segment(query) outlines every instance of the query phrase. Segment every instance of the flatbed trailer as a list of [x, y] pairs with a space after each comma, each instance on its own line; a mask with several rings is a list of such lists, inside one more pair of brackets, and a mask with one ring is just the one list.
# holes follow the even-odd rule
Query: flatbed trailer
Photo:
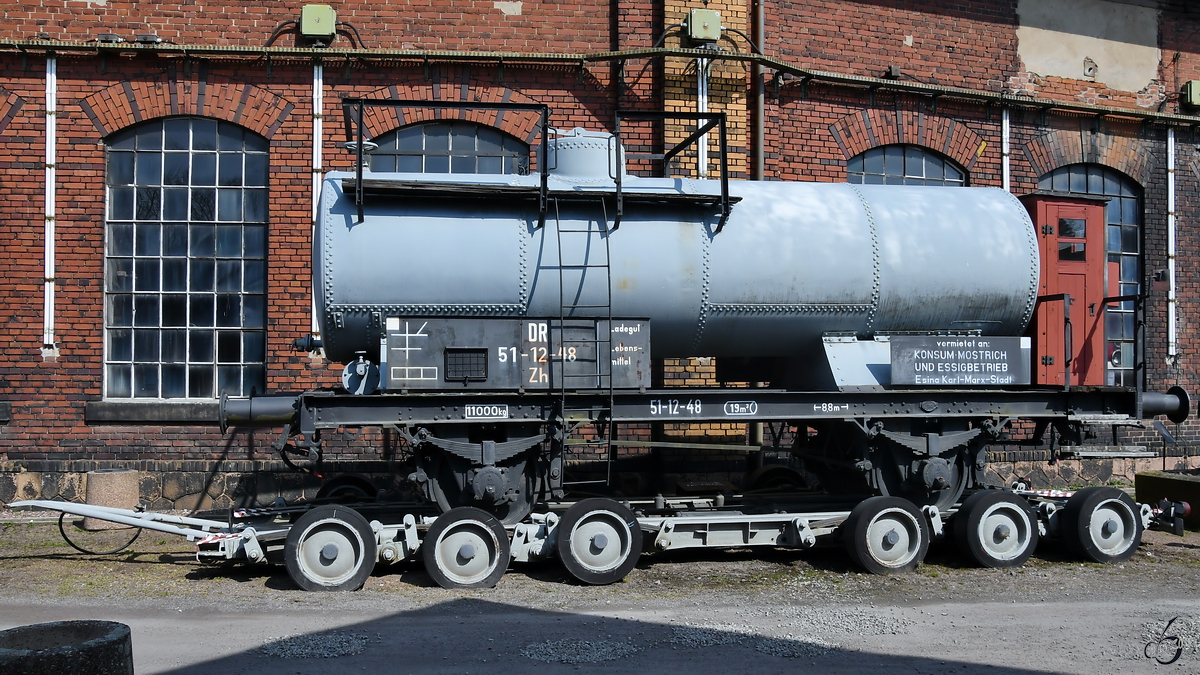
[[864, 570], [881, 574], [911, 571], [924, 559], [931, 542], [948, 536], [971, 563], [993, 568], [1023, 565], [1043, 539], [1058, 539], [1083, 559], [1114, 563], [1131, 558], [1148, 527], [1179, 531], [1190, 506], [1185, 503], [1136, 504], [1124, 491], [1110, 487], [1090, 487], [1074, 492], [1029, 490], [1018, 484], [1017, 489], [978, 489], [945, 511], [930, 504], [920, 508], [903, 498], [878, 496], [858, 500], [830, 495], [764, 494], [618, 501], [604, 498], [549, 502], [519, 523], [506, 527], [493, 515], [474, 507], [459, 507], [439, 515], [436, 506], [414, 502], [281, 505], [230, 510], [225, 520], [220, 520], [47, 500], [17, 501], [8, 507], [49, 509], [75, 515], [184, 537], [196, 544], [197, 560], [209, 562], [242, 561], [248, 564], [283, 564], [296, 584], [304, 590], [354, 590], [360, 588], [376, 566], [420, 559], [435, 582], [446, 588], [495, 586], [512, 562], [522, 563], [558, 557], [572, 577], [586, 584], [608, 584], [626, 577], [644, 550], [766, 547], [796, 549], [841, 545]]

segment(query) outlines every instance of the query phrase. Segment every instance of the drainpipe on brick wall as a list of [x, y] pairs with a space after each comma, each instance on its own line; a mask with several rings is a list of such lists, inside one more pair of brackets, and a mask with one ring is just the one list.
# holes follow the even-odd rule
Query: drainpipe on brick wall
[[46, 61], [45, 106], [45, 195], [44, 199], [45, 239], [43, 331], [42, 356], [44, 361], [55, 361], [59, 354], [56, 344], [54, 319], [55, 303], [55, 280], [56, 156], [56, 94], [57, 87], [56, 58], [49, 54]]
[[1177, 361], [1176, 308], [1177, 304], [1176, 297], [1176, 193], [1175, 176], [1176, 168], [1175, 145], [1175, 129], [1168, 126], [1167, 133], [1167, 228], [1168, 295], [1168, 342], [1166, 362], [1168, 366], [1175, 366]]
[[1008, 108], [1002, 109], [1002, 188], [1006, 191], [1011, 192], [1010, 155], [1011, 157], [1010, 132], [1010, 112]]
[[[761, 63], [755, 62], [752, 67], [752, 82], [754, 102], [752, 140], [752, 152], [754, 161], [753, 180], [764, 181], [765, 169], [765, 132], [764, 105], [765, 93], [764, 70]], [[754, 0], [751, 33], [754, 44], [761, 55], [764, 46], [765, 38], [764, 0]]]
[[[320, 198], [324, 171], [322, 154], [323, 144], [323, 64], [318, 60], [313, 67], [312, 101], [312, 239], [314, 246], [317, 229], [318, 206]], [[314, 337], [320, 338], [320, 325], [318, 320], [316, 298], [318, 290], [315, 286], [312, 290], [311, 321], [310, 331]], [[323, 356], [322, 350], [312, 352], [313, 357]]]
[[[702, 113], [708, 112], [708, 73], [709, 59], [696, 59], [697, 77], [697, 112]], [[700, 138], [697, 145], [698, 163], [698, 177], [705, 178], [708, 174], [708, 134], [704, 133]], [[701, 126], [705, 125], [705, 120], [698, 120], [696, 125]]]

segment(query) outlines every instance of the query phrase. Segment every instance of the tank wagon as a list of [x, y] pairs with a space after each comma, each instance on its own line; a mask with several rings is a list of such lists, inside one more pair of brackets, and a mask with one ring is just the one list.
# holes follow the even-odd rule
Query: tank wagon
[[[1072, 499], [985, 488], [987, 449], [1019, 421], [1032, 430], [1033, 443], [1080, 444], [1089, 426], [1135, 425], [1160, 414], [1180, 423], [1189, 415], [1189, 395], [1178, 386], [1161, 394], [1105, 384], [1095, 327], [1109, 305], [1140, 302], [1140, 297], [1113, 297], [1103, 262], [1079, 273], [1087, 236], [1104, 230], [1093, 204], [1058, 201], [1058, 233], [1030, 220], [1047, 209], [998, 189], [729, 181], [722, 152], [720, 179], [644, 178], [627, 173], [620, 125], [647, 113], [618, 115], [615, 134], [579, 130], [551, 133], [547, 107], [471, 103], [471, 107], [537, 117], [542, 137], [530, 175], [372, 173], [364, 161], [363, 112], [373, 106], [447, 108], [446, 102], [348, 100], [348, 145], [358, 156], [356, 172], [330, 172], [323, 182], [313, 245], [313, 290], [321, 340], [303, 337], [295, 345], [345, 364], [342, 390], [221, 400], [222, 425], [282, 426], [277, 448], [288, 463], [319, 463], [323, 433], [342, 427], [379, 427], [397, 432], [412, 447], [411, 479], [439, 513], [375, 529], [345, 506], [295, 523], [285, 549], [294, 578], [305, 587], [346, 587], [334, 571], [364, 555], [363, 547], [331, 544], [378, 539], [371, 551], [387, 562], [422, 553], [433, 578], [447, 587], [494, 584], [509, 560], [557, 554], [574, 576], [590, 584], [616, 581], [633, 568], [645, 537], [656, 547], [778, 545], [805, 547], [833, 534], [864, 567], [879, 572], [912, 569], [950, 517], [960, 546], [982, 565], [1004, 566], [1023, 563], [1042, 534], [1059, 534], [1092, 560], [1118, 560], [1130, 557], [1153, 513], [1113, 489], [1087, 491]], [[773, 501], [750, 495], [687, 500], [570, 499], [602, 485], [570, 485], [571, 456], [580, 452], [612, 458], [624, 424], [778, 422], [796, 430], [788, 451], [824, 489]], [[766, 387], [662, 388], [652, 375], [653, 359], [714, 356], [721, 382], [764, 382]], [[724, 117], [718, 114], [672, 114], [698, 123], [724, 141]]]

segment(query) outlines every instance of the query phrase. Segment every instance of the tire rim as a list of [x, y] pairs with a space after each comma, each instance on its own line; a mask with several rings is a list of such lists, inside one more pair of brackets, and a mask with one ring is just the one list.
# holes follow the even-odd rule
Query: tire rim
[[336, 586], [350, 580], [362, 566], [365, 545], [358, 530], [337, 518], [327, 518], [312, 523], [301, 534], [297, 548], [297, 563], [302, 574], [315, 583], [327, 586]]
[[464, 520], [452, 524], [441, 533], [434, 544], [434, 556], [438, 569], [451, 581], [460, 585], [468, 585], [482, 582], [494, 571], [497, 561], [500, 543], [496, 538], [495, 533], [483, 523], [473, 520]]
[[1027, 514], [1015, 504], [1003, 503], [994, 504], [985, 510], [981, 517], [977, 532], [983, 550], [990, 558], [1000, 561], [1009, 561], [1020, 557], [1028, 548], [1031, 536], [1031, 524]]
[[889, 508], [874, 516], [866, 528], [866, 543], [868, 551], [872, 558], [884, 567], [893, 568], [902, 568], [916, 558], [919, 553], [921, 542], [920, 524], [906, 510], [898, 508]]
[[1127, 551], [1133, 544], [1137, 535], [1136, 516], [1125, 503], [1118, 499], [1109, 499], [1101, 502], [1093, 511], [1087, 525], [1087, 534], [1098, 549], [1107, 556], [1117, 556]]
[[601, 573], [618, 568], [631, 554], [631, 540], [628, 527], [623, 518], [610, 511], [594, 511], [585, 515], [572, 529], [569, 535], [569, 543], [571, 552], [576, 561], [590, 572]]

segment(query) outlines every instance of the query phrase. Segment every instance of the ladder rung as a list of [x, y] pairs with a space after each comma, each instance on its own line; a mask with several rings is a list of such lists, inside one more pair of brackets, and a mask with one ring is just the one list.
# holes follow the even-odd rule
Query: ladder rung
[[560, 263], [560, 267], [564, 269], [603, 269], [610, 268], [610, 265], [606, 263], [602, 264], [576, 264]]
[[604, 305], [596, 304], [562, 304], [563, 309], [570, 309], [589, 308], [593, 309], [606, 308], [610, 308], [612, 305], [602, 304]]

